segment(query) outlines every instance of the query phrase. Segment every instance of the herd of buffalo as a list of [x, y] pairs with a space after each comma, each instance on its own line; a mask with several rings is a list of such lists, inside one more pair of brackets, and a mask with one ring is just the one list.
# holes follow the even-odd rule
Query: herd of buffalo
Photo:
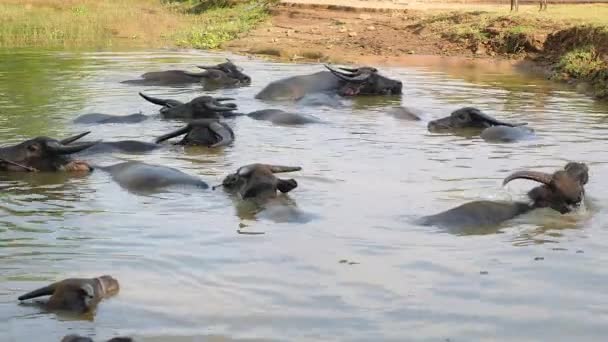
[[[235, 134], [229, 122], [243, 115], [258, 120], [266, 120], [278, 125], [300, 125], [324, 122], [313, 116], [276, 109], [265, 109], [246, 114], [238, 112], [232, 98], [205, 96], [197, 97], [185, 103], [172, 99], [157, 98], [140, 93], [142, 98], [160, 107], [160, 117], [185, 121], [185, 127], [158, 137], [154, 143], [133, 140], [117, 141], [82, 141], [89, 131], [60, 140], [41, 136], [17, 144], [0, 148], [0, 171], [5, 172], [68, 172], [87, 173], [97, 169], [109, 173], [116, 182], [125, 188], [134, 190], [186, 185], [207, 189], [208, 184], [199, 178], [169, 167], [130, 161], [107, 166], [94, 165], [80, 159], [94, 153], [141, 153], [162, 148], [165, 141], [180, 137], [175, 144], [205, 146], [211, 148], [219, 148], [235, 143]], [[533, 180], [541, 184], [528, 191], [528, 201], [514, 202], [474, 201], [437, 214], [420, 218], [418, 224], [444, 227], [496, 225], [537, 208], [550, 208], [562, 214], [570, 212], [579, 206], [584, 199], [584, 187], [588, 180], [588, 168], [584, 163], [570, 162], [552, 174], [532, 170], [514, 172], [505, 178], [503, 184], [519, 179]], [[265, 101], [303, 101], [303, 103], [332, 105], [342, 97], [398, 95], [402, 94], [402, 82], [381, 75], [374, 67], [346, 68], [334, 68], [326, 66], [327, 70], [307, 75], [290, 77], [271, 82], [257, 94], [256, 98]], [[33, 303], [51, 311], [66, 311], [81, 314], [92, 313], [101, 300], [117, 293], [119, 289], [118, 281], [110, 276], [105, 275], [97, 278], [87, 279], [70, 278], [22, 295], [17, 299], [24, 301], [43, 296], [51, 296], [47, 301]], [[243, 166], [224, 178], [220, 187], [238, 200], [262, 203], [276, 197], [278, 192], [287, 193], [299, 186], [295, 179], [279, 179], [276, 174], [300, 171], [300, 167], [257, 163]], [[475, 132], [486, 141], [507, 142], [534, 137], [534, 130], [521, 123], [516, 124], [500, 121], [475, 108], [467, 107], [454, 111], [449, 116], [428, 122], [430, 132], [456, 132], [463, 129]], [[202, 72], [175, 70], [144, 73], [140, 79], [125, 81], [121, 83], [144, 85], [177, 85], [200, 83], [207, 88], [238, 87], [250, 84], [251, 79], [231, 60], [212, 66], [201, 66]], [[83, 124], [136, 123], [154, 118], [143, 114], [115, 115], [93, 113], [80, 116], [74, 122]], [[68, 335], [62, 340], [66, 342], [93, 341], [87, 337]], [[401, 107], [399, 115], [411, 120], [420, 120], [418, 116]], [[109, 341], [130, 341], [130, 338], [117, 337]]]

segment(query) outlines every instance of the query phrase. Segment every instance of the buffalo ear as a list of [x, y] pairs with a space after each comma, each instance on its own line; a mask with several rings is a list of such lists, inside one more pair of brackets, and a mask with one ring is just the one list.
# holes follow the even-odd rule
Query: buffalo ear
[[277, 185], [277, 189], [283, 193], [287, 193], [294, 189], [298, 186], [298, 183], [293, 179], [283, 180], [285, 179], [278, 179]]

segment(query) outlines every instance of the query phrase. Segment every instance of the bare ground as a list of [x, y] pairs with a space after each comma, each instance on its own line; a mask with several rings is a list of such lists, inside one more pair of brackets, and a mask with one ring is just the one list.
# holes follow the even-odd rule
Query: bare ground
[[[525, 54], [501, 54], [499, 49], [460, 37], [446, 37], [445, 32], [425, 23], [437, 14], [423, 10], [395, 8], [397, 4], [390, 7], [364, 8], [289, 3], [283, 3], [274, 9], [271, 21], [261, 26], [240, 39], [228, 43], [223, 47], [236, 52], [271, 56], [275, 58], [295, 60], [303, 59], [324, 61], [357, 63], [374, 61], [390, 63], [411, 55], [478, 57], [500, 56], [512, 59], [521, 59]], [[536, 29], [533, 44], [542, 45], [547, 33], [553, 30], [552, 26]], [[511, 23], [503, 23], [505, 27]], [[473, 17], [467, 20], [477, 20]]]

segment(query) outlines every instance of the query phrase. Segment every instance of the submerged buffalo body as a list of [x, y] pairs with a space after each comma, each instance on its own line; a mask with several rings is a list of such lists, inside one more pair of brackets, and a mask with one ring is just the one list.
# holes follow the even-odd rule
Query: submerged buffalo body
[[311, 123], [321, 123], [321, 120], [313, 116], [299, 113], [287, 112], [282, 110], [276, 109], [266, 109], [249, 113], [247, 116], [256, 120], [263, 120], [271, 122], [277, 125], [299, 125]]
[[105, 153], [112, 153], [116, 152], [121, 153], [143, 153], [152, 151], [160, 148], [163, 146], [158, 144], [139, 141], [133, 140], [122, 140], [124, 141], [106, 142], [100, 142], [78, 154], [81, 155], [87, 155]]
[[250, 84], [251, 78], [242, 72], [242, 69], [229, 60], [227, 62], [215, 65], [207, 66], [197, 66], [205, 71], [196, 73], [180, 70], [170, 70], [154, 72], [149, 72], [142, 75], [140, 79], [123, 81], [120, 83], [143, 85], [184, 85], [201, 82], [214, 87], [226, 87]]
[[479, 130], [481, 138], [487, 141], [494, 142], [511, 142], [530, 138], [534, 136], [534, 130], [524, 126], [528, 123], [520, 123], [514, 124], [498, 120], [473, 107], [465, 107], [452, 112], [449, 116], [429, 122], [427, 127], [430, 132], [446, 132], [467, 129]]
[[120, 185], [128, 190], [137, 191], [152, 191], [173, 186], [193, 186], [204, 189], [208, 188], [207, 184], [197, 177], [189, 175], [176, 169], [164, 166], [154, 165], [138, 162], [131, 162], [131, 161], [104, 167], [96, 167], [102, 170], [110, 173], [113, 179]]
[[149, 117], [143, 114], [138, 113], [123, 116], [98, 113], [92, 113], [88, 114], [85, 114], [78, 117], [72, 122], [79, 124], [101, 124], [124, 123], [138, 123], [147, 120]]
[[365, 67], [354, 69], [342, 68], [338, 70], [328, 67], [329, 71], [322, 71], [315, 74], [291, 77], [277, 81], [271, 83], [255, 96], [257, 99], [266, 100], [298, 100], [309, 94], [316, 93], [335, 93], [344, 96], [371, 95], [394, 95], [401, 94], [402, 90], [402, 82], [390, 79], [379, 74], [375, 68]]

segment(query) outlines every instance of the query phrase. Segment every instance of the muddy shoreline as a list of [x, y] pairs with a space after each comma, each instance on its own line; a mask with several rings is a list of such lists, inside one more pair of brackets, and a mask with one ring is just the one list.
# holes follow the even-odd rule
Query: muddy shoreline
[[[474, 62], [493, 68], [509, 68], [572, 84], [580, 84], [579, 90], [599, 98], [606, 98], [605, 83], [608, 72], [604, 73], [607, 63], [602, 45], [605, 37], [601, 34], [590, 35], [588, 31], [580, 30], [575, 21], [562, 21], [522, 16], [511, 16], [480, 11], [469, 12], [457, 11], [437, 13], [429, 10], [382, 8], [368, 8], [328, 5], [293, 3], [282, 3], [273, 8], [270, 20], [242, 37], [224, 44], [223, 48], [230, 51], [279, 61], [340, 63], [345, 64], [363, 64], [383, 66], [409, 66]], [[589, 75], [578, 73], [573, 67], [562, 62], [565, 55], [590, 44], [599, 44], [595, 65], [598, 70], [591, 70]], [[555, 36], [564, 41], [564, 47], [556, 43]], [[585, 60], [579, 62], [575, 55], [573, 64], [587, 64]]]

